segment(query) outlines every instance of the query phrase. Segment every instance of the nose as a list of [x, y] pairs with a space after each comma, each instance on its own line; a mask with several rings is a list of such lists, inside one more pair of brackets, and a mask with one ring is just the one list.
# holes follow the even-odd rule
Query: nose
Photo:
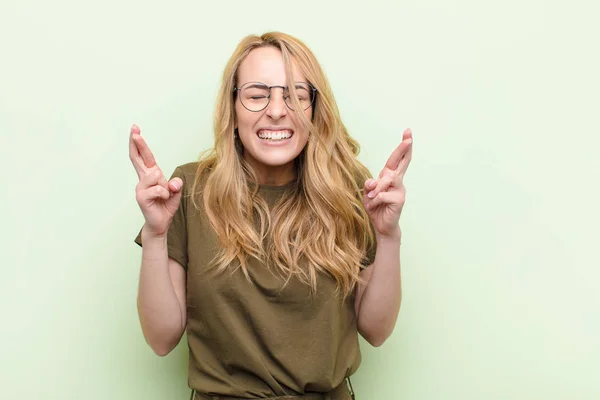
[[283, 94], [283, 90], [279, 90], [279, 88], [273, 88], [271, 91], [271, 95], [270, 99], [269, 104], [266, 111], [268, 116], [274, 120], [277, 120], [287, 115], [287, 107], [284, 100]]

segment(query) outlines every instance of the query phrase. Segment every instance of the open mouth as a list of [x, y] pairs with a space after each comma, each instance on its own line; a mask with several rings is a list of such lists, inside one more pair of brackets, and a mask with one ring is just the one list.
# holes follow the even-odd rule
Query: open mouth
[[291, 138], [293, 135], [293, 131], [289, 130], [259, 130], [257, 133], [258, 137], [263, 140], [273, 142], [281, 142]]

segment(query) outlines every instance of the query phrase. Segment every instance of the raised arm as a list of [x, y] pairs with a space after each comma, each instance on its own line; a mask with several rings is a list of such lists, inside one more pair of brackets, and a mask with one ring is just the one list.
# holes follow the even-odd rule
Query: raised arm
[[153, 154], [140, 134], [140, 130], [135, 124], [130, 131], [129, 148], [130, 158], [138, 175], [139, 182], [136, 188], [136, 199], [145, 219], [141, 234], [142, 244], [142, 258], [137, 301], [138, 313], [143, 334], [147, 342], [156, 354], [163, 356], [171, 352], [179, 342], [185, 330], [186, 322], [186, 274], [184, 268], [176, 261], [168, 257], [167, 244], [167, 234], [169, 226], [180, 203], [183, 181], [175, 177], [169, 183], [156, 163]]

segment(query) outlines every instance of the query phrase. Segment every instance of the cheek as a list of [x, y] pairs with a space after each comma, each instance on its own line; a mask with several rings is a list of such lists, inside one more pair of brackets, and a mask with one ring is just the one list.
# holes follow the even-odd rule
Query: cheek
[[240, 107], [239, 100], [236, 100], [235, 105], [235, 115], [234, 117], [235, 121], [235, 125], [238, 129], [240, 125], [243, 125], [245, 119], [243, 115], [243, 111]]
[[307, 145], [308, 141], [308, 131], [303, 131], [298, 137], [298, 142], [299, 146], [303, 148]]
[[243, 108], [237, 101], [236, 103], [236, 116], [235, 118], [236, 122], [235, 126], [239, 129], [240, 136], [245, 135], [249, 135], [252, 131], [253, 127], [257, 121], [257, 113], [252, 113]]
[[[306, 127], [302, 129], [302, 134], [301, 138], [299, 138], [303, 148], [306, 144], [307, 144], [309, 136], [309, 127]], [[312, 108], [310, 108], [304, 112], [306, 116], [309, 121], [312, 121]], [[301, 126], [301, 122], [297, 122], [296, 126]]]

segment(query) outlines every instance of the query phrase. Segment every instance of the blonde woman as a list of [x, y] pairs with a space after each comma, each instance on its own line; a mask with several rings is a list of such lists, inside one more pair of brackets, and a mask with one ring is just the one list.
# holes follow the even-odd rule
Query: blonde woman
[[373, 346], [380, 346], [391, 334], [400, 308], [401, 288], [399, 251], [401, 234], [399, 219], [405, 199], [403, 180], [412, 154], [412, 134], [408, 129], [377, 179], [371, 179], [367, 170], [357, 159], [359, 147], [343, 126], [330, 86], [314, 55], [300, 40], [285, 34], [274, 32], [243, 38], [225, 68], [215, 111], [213, 148], [198, 161], [180, 165], [167, 181], [136, 126], [131, 127], [129, 155], [140, 180], [135, 195], [146, 221], [135, 241], [143, 246], [138, 296], [138, 309], [143, 335], [156, 354], [165, 356], [178, 344], [185, 330], [189, 349], [189, 385], [196, 400], [271, 399], [320, 399], [343, 400], [354, 398], [349, 379], [361, 363], [358, 332]]

